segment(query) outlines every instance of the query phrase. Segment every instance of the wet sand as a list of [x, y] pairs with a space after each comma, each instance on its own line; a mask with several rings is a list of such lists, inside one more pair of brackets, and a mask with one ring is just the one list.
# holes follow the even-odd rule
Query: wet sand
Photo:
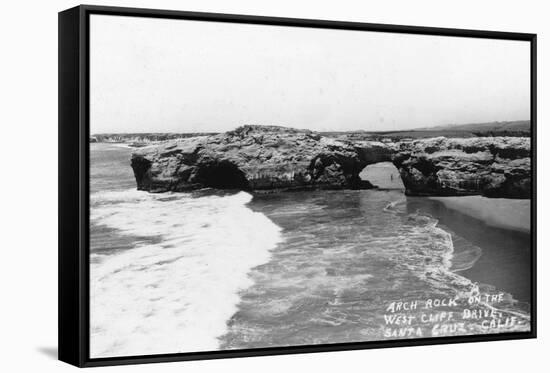
[[[488, 199], [483, 197], [443, 197], [439, 198], [407, 197], [408, 208], [413, 211], [420, 207], [438, 219], [440, 225], [449, 230], [471, 244], [481, 248], [481, 255], [472, 267], [461, 271], [460, 274], [478, 283], [489, 285], [512, 294], [514, 298], [522, 302], [531, 302], [531, 287], [530, 283], [531, 265], [531, 239], [529, 229], [526, 230], [525, 221], [517, 217], [529, 216], [529, 210], [525, 207], [530, 202], [525, 200]], [[465, 244], [461, 241], [460, 246], [455, 244], [455, 250], [460, 251]], [[425, 200], [431, 200], [432, 204], [426, 204]]]
[[530, 229], [531, 200], [519, 199], [489, 198], [478, 196], [465, 196], [463, 197], [430, 197], [430, 199], [443, 203], [446, 207], [460, 212], [471, 217], [484, 221], [488, 225], [499, 228], [516, 230], [529, 233]]

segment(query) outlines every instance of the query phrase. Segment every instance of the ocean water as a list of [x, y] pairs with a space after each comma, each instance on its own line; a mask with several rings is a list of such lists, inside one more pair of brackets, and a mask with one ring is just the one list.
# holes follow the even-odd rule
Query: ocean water
[[[137, 191], [129, 162], [131, 149], [107, 144], [91, 144], [90, 289], [91, 357], [103, 357], [346, 342], [529, 330], [529, 274], [525, 266], [529, 258], [528, 234], [482, 226], [482, 222], [447, 209], [440, 203], [424, 198], [406, 198], [401, 190], [327, 191], [254, 195], [237, 191], [221, 193], [210, 190], [187, 193], [151, 194]], [[462, 315], [465, 310], [480, 317], [444, 321], [440, 313]], [[503, 323], [491, 324], [486, 312], [498, 312]], [[394, 312], [397, 303], [412, 306], [405, 312]], [[490, 302], [484, 295], [500, 296], [498, 302]], [[396, 322], [392, 316], [403, 316], [408, 322]]]

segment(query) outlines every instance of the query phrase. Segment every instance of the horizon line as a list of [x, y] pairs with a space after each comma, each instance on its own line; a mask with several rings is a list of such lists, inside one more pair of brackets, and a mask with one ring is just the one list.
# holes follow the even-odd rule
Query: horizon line
[[122, 132], [103, 132], [91, 134], [89, 136], [124, 134], [195, 134], [199, 133], [210, 134], [217, 134], [229, 132], [244, 126], [251, 126], [280, 127], [306, 131], [324, 133], [349, 132], [378, 133], [407, 132], [423, 132], [445, 128], [452, 129], [453, 126], [480, 125], [520, 122], [529, 122], [531, 125], [531, 119], [519, 119], [515, 120], [493, 121], [474, 123], [457, 123], [437, 125], [426, 127], [420, 127], [408, 129], [373, 130], [365, 130], [361, 129], [349, 130], [341, 129], [343, 130], [313, 130], [283, 125], [267, 124], [242, 124], [229, 131], [191, 131], [187, 132], [179, 131], [169, 131], [165, 132], [151, 131], [142, 132], [138, 131]]

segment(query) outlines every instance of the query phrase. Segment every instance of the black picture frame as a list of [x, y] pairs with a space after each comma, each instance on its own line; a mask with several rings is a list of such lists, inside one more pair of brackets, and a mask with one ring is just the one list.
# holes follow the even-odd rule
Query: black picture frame
[[[536, 141], [536, 107], [537, 97], [536, 80], [537, 34], [391, 25], [351, 22], [239, 15], [147, 9], [81, 5], [59, 13], [59, 210], [59, 243], [58, 250], [59, 272], [59, 334], [59, 360], [81, 367], [210, 359], [303, 353], [455, 343], [535, 338], [537, 329], [536, 264], [536, 166], [537, 162]], [[89, 358], [89, 88], [89, 17], [94, 14], [192, 20], [329, 29], [375, 31], [381, 32], [527, 41], [531, 47], [531, 106], [532, 182], [531, 217], [531, 332], [525, 332], [383, 341], [252, 349], [105, 358]]]

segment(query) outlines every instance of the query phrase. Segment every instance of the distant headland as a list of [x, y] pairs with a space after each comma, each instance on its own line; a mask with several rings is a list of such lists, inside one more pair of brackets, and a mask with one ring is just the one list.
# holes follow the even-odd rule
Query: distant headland
[[[462, 138], [475, 137], [501, 136], [512, 137], [529, 137], [531, 125], [529, 120], [522, 120], [518, 121], [508, 121], [451, 125], [421, 128], [409, 130], [375, 131], [319, 131], [319, 134], [327, 137], [340, 138], [344, 137], [349, 139], [366, 140], [396, 140], [422, 138], [437, 137], [441, 136]], [[199, 136], [206, 136], [219, 134], [219, 132], [188, 132], [184, 133], [106, 133], [94, 134], [90, 136], [90, 142], [123, 143], [137, 147], [153, 143]]]

